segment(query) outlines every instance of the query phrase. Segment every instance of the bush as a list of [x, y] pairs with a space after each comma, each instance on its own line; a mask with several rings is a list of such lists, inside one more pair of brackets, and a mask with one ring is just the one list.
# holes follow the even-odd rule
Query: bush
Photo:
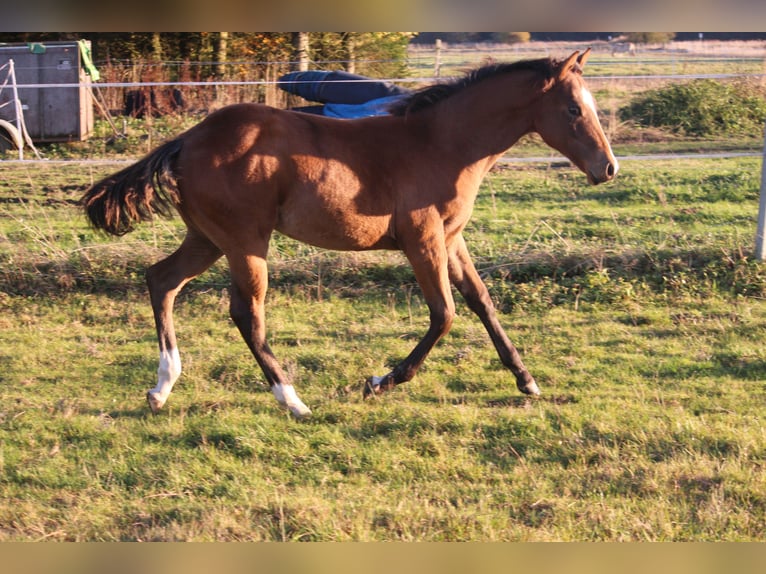
[[672, 41], [675, 37], [675, 33], [671, 32], [628, 32], [625, 37], [626, 41], [631, 42], [645, 44], [664, 44]]
[[754, 87], [746, 84], [726, 84], [712, 80], [704, 79], [682, 84], [676, 84], [645, 92], [630, 104], [619, 111], [622, 120], [632, 120], [641, 126], [663, 128], [682, 135], [699, 136], [730, 135], [762, 136], [766, 117], [766, 99]]
[[505, 33], [505, 37], [504, 41], [509, 44], [524, 43], [528, 43], [531, 38], [531, 32], [509, 32]]

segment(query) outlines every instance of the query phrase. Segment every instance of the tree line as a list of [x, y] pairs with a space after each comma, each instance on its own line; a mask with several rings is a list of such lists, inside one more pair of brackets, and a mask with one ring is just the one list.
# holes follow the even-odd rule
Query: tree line
[[407, 45], [414, 34], [393, 32], [282, 32], [278, 33], [202, 32], [145, 32], [129, 33], [97, 32], [31, 33], [0, 33], [0, 43], [63, 41], [85, 39], [91, 42], [92, 55], [96, 65], [124, 64], [138, 61], [192, 63], [198, 65], [200, 77], [222, 78], [237, 75], [238, 66], [277, 62], [288, 63], [295, 69], [340, 69], [375, 76], [397, 76], [405, 73]]

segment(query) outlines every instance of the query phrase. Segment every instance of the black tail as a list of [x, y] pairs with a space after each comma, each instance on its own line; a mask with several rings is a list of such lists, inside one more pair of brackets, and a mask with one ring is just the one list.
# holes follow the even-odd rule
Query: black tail
[[182, 138], [177, 138], [162, 145], [136, 163], [94, 184], [82, 197], [81, 202], [93, 226], [114, 235], [124, 235], [132, 230], [136, 222], [150, 220], [156, 214], [168, 216], [172, 213], [171, 207], [179, 203], [177, 179], [174, 170], [175, 159], [182, 147]]

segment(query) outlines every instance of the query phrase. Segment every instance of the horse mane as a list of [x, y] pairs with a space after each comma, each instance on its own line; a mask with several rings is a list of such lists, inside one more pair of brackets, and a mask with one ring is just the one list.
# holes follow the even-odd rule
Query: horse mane
[[429, 108], [461, 91], [486, 79], [500, 75], [522, 71], [531, 71], [541, 75], [544, 80], [552, 79], [557, 62], [550, 58], [523, 60], [511, 63], [491, 63], [467, 72], [464, 76], [445, 82], [425, 87], [394, 103], [389, 110], [390, 115], [403, 116]]

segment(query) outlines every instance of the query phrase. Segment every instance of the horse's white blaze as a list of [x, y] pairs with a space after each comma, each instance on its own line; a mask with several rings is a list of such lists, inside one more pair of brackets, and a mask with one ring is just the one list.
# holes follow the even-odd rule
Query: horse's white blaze
[[[592, 94], [584, 85], [581, 89], [581, 98], [583, 102], [593, 113], [598, 124], [600, 125], [595, 99]], [[616, 174], [619, 168], [619, 164], [614, 156], [611, 145], [608, 141], [605, 141], [614, 166], [614, 173]]]
[[301, 400], [298, 396], [292, 384], [277, 384], [272, 385], [272, 392], [278, 402], [287, 407], [296, 418], [302, 418], [310, 415], [311, 411]]
[[158, 371], [158, 380], [157, 385], [149, 392], [158, 400], [162, 403], [167, 399], [175, 383], [180, 376], [182, 369], [180, 355], [177, 348], [168, 349], [160, 352], [159, 366]]
[[587, 105], [596, 117], [598, 119], [597, 109], [594, 97], [591, 93], [587, 88], [583, 86], [581, 90], [581, 98], [583, 102]]

